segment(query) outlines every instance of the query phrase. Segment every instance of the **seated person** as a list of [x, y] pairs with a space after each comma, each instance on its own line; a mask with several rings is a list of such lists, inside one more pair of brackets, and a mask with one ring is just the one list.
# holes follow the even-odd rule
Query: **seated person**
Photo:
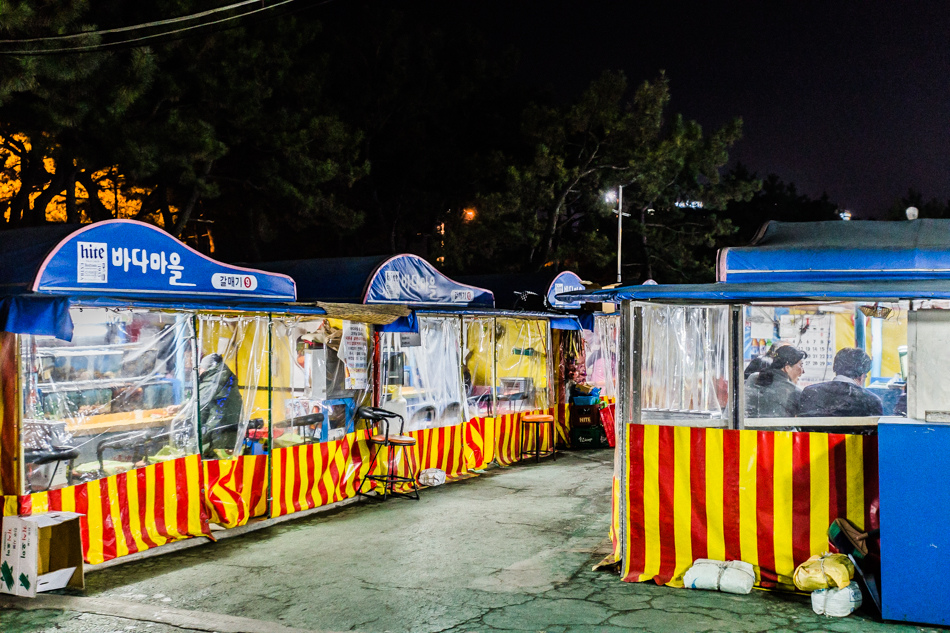
[[748, 379], [751, 374], [760, 372], [769, 367], [776, 356], [776, 353], [779, 348], [789, 345], [789, 343], [778, 341], [771, 345], [766, 353], [752, 359], [744, 371], [744, 378]]
[[[241, 420], [243, 405], [235, 374], [228, 368], [220, 354], [208, 354], [199, 363], [199, 425], [202, 435], [202, 456], [213, 459], [219, 457], [215, 453], [215, 449], [234, 450], [237, 442], [238, 426]], [[222, 429], [235, 425], [230, 429]], [[222, 431], [215, 432], [219, 427]]]
[[807, 357], [806, 353], [790, 345], [785, 345], [776, 349], [770, 365], [758, 372], [751, 374], [746, 382], [745, 403], [745, 416], [751, 418], [792, 417], [798, 415], [801, 390], [797, 387], [797, 383], [804, 370], [802, 362]]
[[803, 417], [846, 417], [879, 416], [883, 414], [882, 400], [863, 387], [866, 376], [871, 367], [871, 358], [860, 348], [843, 348], [836, 354], [833, 364], [833, 369], [836, 374], [834, 380], [805, 387], [801, 395], [801, 409], [799, 415]]

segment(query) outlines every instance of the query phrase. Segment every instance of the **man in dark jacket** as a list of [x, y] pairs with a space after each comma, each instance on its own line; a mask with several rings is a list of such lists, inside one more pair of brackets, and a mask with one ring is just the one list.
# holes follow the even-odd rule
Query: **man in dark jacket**
[[202, 436], [203, 457], [216, 459], [215, 449], [234, 450], [237, 442], [238, 430], [237, 426], [241, 420], [243, 403], [235, 374], [228, 368], [220, 354], [209, 354], [203, 358], [199, 366], [199, 426]]
[[832, 381], [807, 386], [801, 394], [801, 409], [799, 415], [803, 417], [847, 417], [880, 416], [883, 412], [882, 400], [863, 387], [866, 376], [871, 367], [871, 358], [860, 348], [843, 348], [836, 354], [833, 365], [833, 369], [836, 375]]
[[775, 350], [773, 359], [770, 366], [756, 373], [751, 374], [746, 382], [745, 395], [745, 415], [749, 418], [795, 417], [799, 411], [800, 390], [796, 384], [803, 372], [802, 360], [807, 357], [806, 353], [790, 345], [785, 345]]

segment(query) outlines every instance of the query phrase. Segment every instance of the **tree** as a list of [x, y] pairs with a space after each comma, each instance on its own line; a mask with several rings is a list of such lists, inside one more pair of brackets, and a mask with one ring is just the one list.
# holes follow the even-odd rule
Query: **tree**
[[[837, 204], [829, 200], [827, 193], [823, 193], [819, 199], [813, 199], [798, 192], [794, 183], [784, 183], [776, 174], [769, 174], [762, 182], [761, 189], [748, 199], [730, 202], [723, 214], [738, 230], [726, 241], [724, 245], [737, 245], [748, 244], [762, 225], [771, 220], [793, 222], [840, 221], [840, 210]], [[730, 173], [729, 177], [745, 180], [758, 178], [755, 174], [751, 174], [744, 165], [739, 164]]]
[[[161, 40], [149, 46], [120, 47], [79, 54], [0, 56], [0, 148], [7, 166], [4, 176], [19, 182], [0, 203], [6, 206], [10, 225], [42, 223], [53, 201], [62, 198], [67, 220], [100, 220], [120, 214], [120, 198], [132, 204], [134, 217], [149, 218], [179, 236], [190, 221], [199, 218], [230, 228], [233, 255], [257, 256], [275, 208], [298, 223], [337, 223], [350, 218], [335, 207], [326, 188], [349, 185], [367, 172], [358, 152], [359, 134], [342, 124], [321, 98], [323, 61], [306, 55], [318, 34], [312, 23], [305, 29], [294, 15], [217, 31], [202, 30], [197, 37]], [[133, 24], [207, 9], [213, 2], [165, 0], [153, 3], [88, 3], [77, 0], [54, 0], [40, 5], [27, 1], [8, 3], [0, 17], [0, 26], [13, 38], [39, 37]], [[102, 36], [90, 35], [70, 42], [69, 46], [103, 44]], [[112, 209], [106, 206], [107, 188], [114, 190]], [[47, 42], [18, 45], [22, 47], [49, 48]]]
[[739, 119], [705, 137], [698, 123], [667, 113], [671, 93], [665, 75], [640, 85], [630, 98], [624, 73], [606, 72], [593, 82], [577, 102], [563, 106], [531, 104], [523, 111], [520, 152], [496, 152], [485, 165], [486, 177], [476, 199], [478, 219], [467, 223], [457, 218], [447, 226], [445, 256], [449, 270], [473, 267], [484, 256], [484, 267], [534, 271], [549, 266], [573, 265], [587, 276], [606, 279], [615, 255], [616, 217], [604, 199], [605, 192], [623, 184], [624, 210], [633, 213], [626, 229], [624, 260], [637, 270], [625, 280], [659, 277], [670, 282], [708, 277], [712, 270], [711, 258], [701, 261], [694, 255], [699, 247], [711, 248], [719, 237], [732, 233], [733, 227], [715, 214], [730, 200], [749, 198], [757, 185], [752, 179], [722, 178], [719, 171], [728, 161], [728, 150], [742, 135]]
[[907, 220], [906, 209], [912, 206], [918, 208], [918, 218], [950, 218], [950, 201], [941, 201], [935, 198], [926, 201], [922, 193], [911, 188], [906, 195], [892, 204], [886, 214], [886, 220]]

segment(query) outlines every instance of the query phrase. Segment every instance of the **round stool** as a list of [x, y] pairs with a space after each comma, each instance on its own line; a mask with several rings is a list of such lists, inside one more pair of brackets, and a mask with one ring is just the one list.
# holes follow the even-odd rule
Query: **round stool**
[[[552, 456], [556, 462], [556, 441], [554, 421], [553, 415], [543, 414], [527, 414], [522, 417], [522, 431], [521, 440], [519, 448], [520, 452], [520, 460], [532, 456], [532, 451], [524, 451], [524, 445], [525, 429], [533, 426], [535, 433], [535, 441], [533, 454], [537, 464], [542, 456]], [[540, 448], [541, 430], [541, 426], [549, 426], [550, 430], [551, 444], [551, 449], [542, 453]]]

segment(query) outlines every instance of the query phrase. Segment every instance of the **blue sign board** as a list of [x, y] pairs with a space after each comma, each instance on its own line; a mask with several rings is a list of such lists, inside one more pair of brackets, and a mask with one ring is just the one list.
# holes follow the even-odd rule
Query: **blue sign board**
[[32, 289], [37, 292], [83, 296], [117, 295], [162, 298], [244, 299], [255, 301], [294, 301], [296, 297], [295, 282], [288, 276], [220, 263], [192, 249], [157, 227], [132, 220], [111, 220], [90, 225], [68, 236], [51, 251], [37, 273]]
[[557, 299], [557, 294], [584, 290], [585, 288], [580, 278], [576, 273], [569, 271], [564, 271], [556, 276], [547, 291], [546, 299], [548, 306], [556, 308], [567, 309], [578, 309], [582, 306], [580, 302], [568, 302]]
[[403, 254], [393, 257], [380, 265], [370, 279], [363, 299], [363, 303], [400, 303], [434, 305], [447, 305], [463, 307], [494, 307], [494, 295], [485, 289], [456, 282], [448, 278], [423, 259], [414, 255]]

